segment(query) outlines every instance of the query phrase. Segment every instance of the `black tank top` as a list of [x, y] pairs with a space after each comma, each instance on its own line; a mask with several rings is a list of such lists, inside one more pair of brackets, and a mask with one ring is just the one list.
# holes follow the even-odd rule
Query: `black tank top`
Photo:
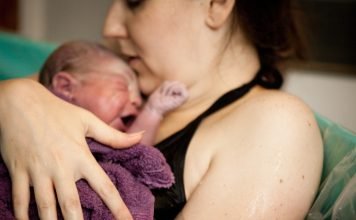
[[259, 85], [266, 88], [280, 88], [283, 80], [282, 77], [278, 71], [274, 69], [268, 69], [264, 68], [258, 72], [252, 81], [228, 92], [223, 95], [217, 100], [205, 111], [183, 128], [165, 139], [156, 145], [155, 146], [163, 153], [175, 176], [175, 184], [168, 189], [156, 189], [152, 191], [155, 197], [155, 211], [154, 215], [156, 220], [167, 220], [174, 219], [182, 209], [186, 202], [183, 176], [186, 152], [190, 142], [196, 130], [201, 122], [208, 116], [212, 114], [237, 100], [249, 92], [251, 88], [258, 84]]

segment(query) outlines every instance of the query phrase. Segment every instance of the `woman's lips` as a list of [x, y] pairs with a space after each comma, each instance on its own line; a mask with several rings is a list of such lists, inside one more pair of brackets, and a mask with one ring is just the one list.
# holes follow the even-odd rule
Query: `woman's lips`
[[130, 66], [133, 68], [138, 65], [139, 61], [140, 63], [140, 58], [138, 57], [130, 57], [128, 60], [129, 67]]

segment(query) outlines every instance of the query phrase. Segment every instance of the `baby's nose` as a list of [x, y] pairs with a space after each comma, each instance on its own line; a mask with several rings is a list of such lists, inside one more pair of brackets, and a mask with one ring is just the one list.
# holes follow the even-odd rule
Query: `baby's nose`
[[141, 96], [138, 94], [133, 94], [132, 96], [131, 94], [130, 100], [131, 104], [137, 108], [140, 108], [141, 107], [143, 102]]
[[139, 107], [136, 106], [132, 103], [127, 103], [125, 106], [125, 107], [122, 113], [123, 116], [131, 116], [136, 117], [139, 113]]

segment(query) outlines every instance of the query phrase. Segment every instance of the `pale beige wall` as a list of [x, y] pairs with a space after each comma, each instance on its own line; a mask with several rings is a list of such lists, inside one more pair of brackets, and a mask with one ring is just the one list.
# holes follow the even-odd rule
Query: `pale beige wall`
[[20, 34], [32, 39], [39, 40], [45, 40], [47, 19], [46, 18], [46, 6], [47, 8], [46, 0], [34, 0], [30, 1], [26, 0], [19, 0], [19, 24]]
[[20, 0], [20, 33], [35, 40], [44, 40], [54, 42], [62, 42], [68, 40], [78, 39], [95, 40], [101, 40], [101, 30], [107, 10], [112, 1], [110, 0]]
[[356, 134], [356, 71], [351, 71], [323, 70], [319, 70], [304, 68], [294, 69], [287, 72], [283, 89], [302, 98], [313, 110], [355, 132]]

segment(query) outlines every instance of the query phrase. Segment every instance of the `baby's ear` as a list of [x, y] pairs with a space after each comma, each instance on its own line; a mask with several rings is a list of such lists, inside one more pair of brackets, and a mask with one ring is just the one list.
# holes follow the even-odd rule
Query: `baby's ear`
[[74, 87], [78, 84], [78, 79], [77, 79], [71, 74], [67, 72], [63, 71], [61, 71], [54, 75], [52, 82], [52, 88], [55, 93], [59, 95], [68, 100], [72, 100], [73, 96]]

